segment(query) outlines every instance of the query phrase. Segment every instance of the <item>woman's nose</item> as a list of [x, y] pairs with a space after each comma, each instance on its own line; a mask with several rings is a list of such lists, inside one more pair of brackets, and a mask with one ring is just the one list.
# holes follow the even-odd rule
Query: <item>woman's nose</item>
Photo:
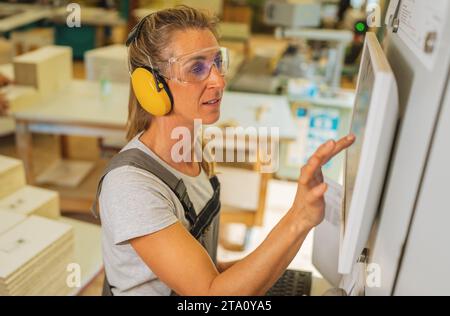
[[224, 87], [226, 83], [224, 76], [221, 73], [215, 64], [213, 64], [208, 78], [208, 84], [211, 85], [222, 87]]

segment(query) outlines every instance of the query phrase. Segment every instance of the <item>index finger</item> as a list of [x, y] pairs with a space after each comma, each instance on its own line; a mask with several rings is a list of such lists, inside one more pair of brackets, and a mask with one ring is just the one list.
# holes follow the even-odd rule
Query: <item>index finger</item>
[[332, 158], [338, 154], [342, 151], [351, 146], [354, 142], [356, 138], [353, 134], [350, 134], [345, 137], [341, 138], [338, 142], [337, 140], [334, 150], [330, 153], [330, 155], [324, 159], [323, 164], [326, 164]]
[[334, 140], [330, 140], [320, 145], [316, 150], [313, 155], [309, 158], [308, 162], [312, 160], [313, 158], [319, 160], [320, 165], [322, 165], [322, 163], [334, 150], [335, 146], [335, 142]]

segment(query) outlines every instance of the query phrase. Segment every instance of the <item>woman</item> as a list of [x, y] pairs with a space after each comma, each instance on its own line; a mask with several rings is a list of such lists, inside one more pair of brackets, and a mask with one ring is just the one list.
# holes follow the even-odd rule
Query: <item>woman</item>
[[[310, 230], [322, 221], [324, 214], [324, 203], [323, 196], [327, 187], [323, 181], [321, 166], [339, 152], [351, 145], [355, 137], [350, 136], [337, 142], [330, 141], [321, 146], [302, 169], [295, 201], [290, 209], [256, 250], [242, 260], [230, 263], [216, 263], [218, 216], [215, 211], [218, 207], [218, 184], [199, 163], [190, 161], [175, 162], [172, 156], [172, 148], [178, 140], [170, 138], [173, 128], [184, 127], [194, 134], [194, 119], [201, 119], [203, 124], [212, 124], [218, 120], [220, 112], [220, 101], [225, 87], [224, 74], [227, 66], [218, 44], [215, 20], [194, 9], [184, 6], [156, 12], [142, 20], [129, 36], [129, 56], [132, 78], [139, 67], [144, 67], [158, 79], [156, 85], [162, 89], [165, 83], [173, 101], [173, 108], [166, 115], [152, 116], [137, 102], [134, 94], [130, 94], [128, 135], [133, 138], [120, 153], [133, 153], [121, 163], [115, 161], [107, 171], [102, 183], [99, 200], [103, 239], [103, 251], [106, 275], [113, 295], [168, 295], [173, 291], [180, 295], [263, 295], [278, 279], [299, 250], [302, 243]], [[181, 180], [175, 185], [167, 178], [174, 177]], [[177, 194], [181, 182], [185, 193]], [[193, 221], [190, 217], [193, 208], [195, 212]], [[134, 91], [140, 93], [133, 81]], [[140, 162], [127, 163], [136, 158]]]

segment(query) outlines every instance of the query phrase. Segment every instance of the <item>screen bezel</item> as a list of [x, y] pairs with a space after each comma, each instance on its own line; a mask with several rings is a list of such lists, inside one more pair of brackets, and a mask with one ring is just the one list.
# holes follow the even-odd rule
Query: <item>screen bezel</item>
[[[362, 75], [362, 67], [368, 57], [374, 76], [373, 89], [368, 112], [365, 131], [363, 139], [351, 202], [344, 194], [342, 203], [341, 220], [341, 233], [338, 272], [346, 275], [351, 272], [353, 266], [368, 240], [370, 229], [373, 223], [381, 193], [395, 130], [398, 113], [398, 104], [397, 87], [394, 75], [388, 63], [380, 44], [374, 33], [367, 32], [361, 60], [356, 92], [359, 92]], [[344, 192], [347, 185], [346, 173], [348, 168], [348, 154], [346, 151], [344, 165]], [[355, 110], [353, 108], [352, 119], [350, 126], [350, 131], [354, 123]], [[344, 213], [348, 205], [348, 214]], [[355, 97], [355, 106], [357, 101], [357, 97]]]

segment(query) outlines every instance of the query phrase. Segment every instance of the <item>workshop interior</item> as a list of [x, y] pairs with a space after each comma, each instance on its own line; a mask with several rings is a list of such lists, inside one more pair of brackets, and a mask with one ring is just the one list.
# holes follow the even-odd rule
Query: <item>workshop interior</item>
[[[129, 101], [134, 92], [142, 109], [147, 109], [148, 79], [158, 95], [168, 89], [161, 81], [187, 86], [188, 76], [183, 70], [182, 57], [169, 59], [171, 75], [157, 75], [151, 61], [140, 69], [146, 72], [140, 77], [132, 68], [129, 53], [137, 42], [139, 27], [150, 15], [184, 5], [218, 18], [219, 52], [207, 66], [211, 74], [220, 72], [226, 83], [220, 102], [220, 118], [208, 126], [212, 132], [224, 136], [215, 145], [214, 170], [220, 183], [220, 204], [217, 252], [217, 261], [233, 261], [243, 259], [256, 250], [293, 205], [303, 168], [322, 143], [354, 134], [355, 143], [322, 165], [323, 180], [328, 185], [324, 197], [324, 218], [308, 235], [287, 268], [266, 294], [272, 296], [359, 296], [450, 295], [450, 229], [450, 205], [446, 201], [450, 170], [450, 2], [445, 0], [155, 0], [0, 1], [0, 296], [101, 296], [106, 284], [103, 223], [92, 211], [100, 181], [107, 167], [128, 143], [127, 128], [130, 124]], [[162, 108], [172, 101], [172, 107], [154, 110], [155, 96], [150, 99], [151, 116], [165, 115], [176, 107], [170, 94], [161, 100]]]

